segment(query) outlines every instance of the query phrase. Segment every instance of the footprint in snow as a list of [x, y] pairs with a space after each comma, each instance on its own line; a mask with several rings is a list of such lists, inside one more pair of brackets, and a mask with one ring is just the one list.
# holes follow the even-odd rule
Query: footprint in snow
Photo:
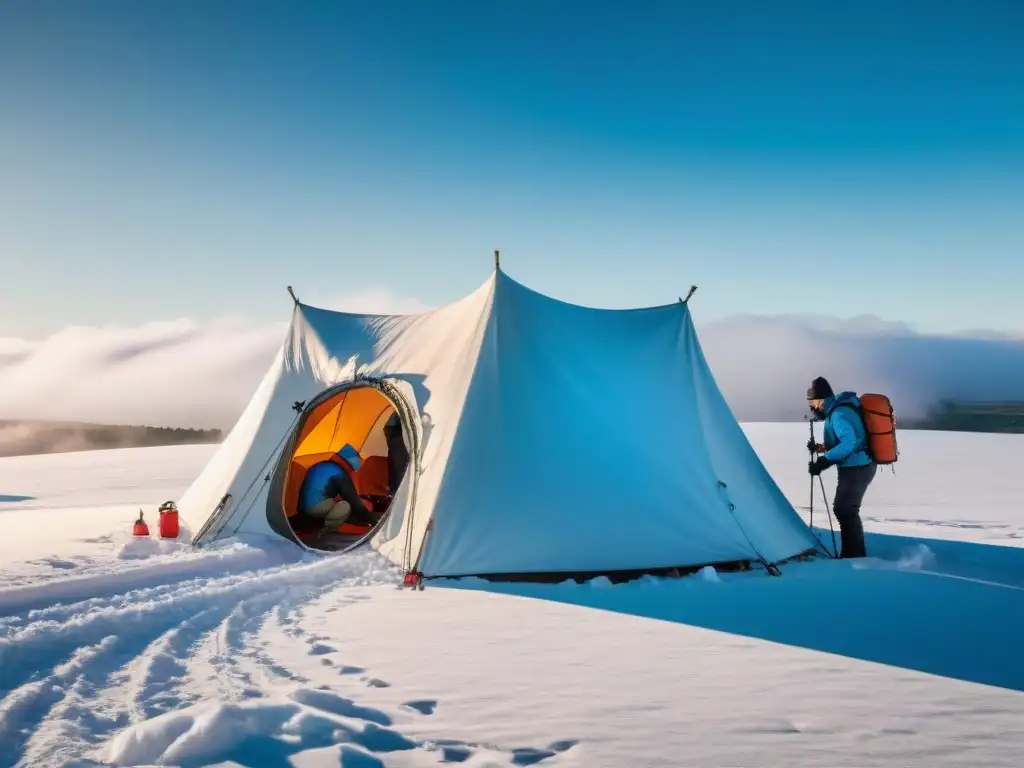
[[353, 701], [323, 689], [301, 689], [292, 694], [291, 698], [301, 704], [336, 715], [357, 719], [383, 726], [392, 726], [392, 719], [385, 713], [375, 709], [358, 705]]
[[107, 534], [96, 537], [79, 539], [82, 543], [97, 544], [104, 544], [113, 543], [115, 537], [111, 534]]
[[337, 650], [336, 649], [328, 645], [321, 643], [316, 643], [310, 648], [309, 655], [321, 656], [333, 653]]
[[412, 700], [404, 703], [402, 706], [406, 708], [411, 709], [425, 715], [429, 715], [433, 714], [438, 703], [436, 700]]
[[172, 711], [132, 726], [110, 745], [111, 761], [102, 764], [130, 765], [178, 762], [170, 759], [176, 751], [187, 750], [189, 765], [279, 765], [300, 764], [288, 758], [316, 754], [333, 745], [343, 766], [368, 768], [388, 765], [391, 752], [422, 752], [424, 756], [441, 757], [443, 763], [464, 763], [474, 758], [502, 754], [515, 766], [537, 765], [576, 746], [576, 740], [553, 742], [545, 748], [522, 747], [511, 750], [500, 746], [453, 739], [421, 740], [396, 729], [391, 718], [380, 710], [360, 705], [327, 689], [304, 688], [292, 692], [289, 704], [256, 700], [216, 705], [221, 728], [232, 735], [229, 739], [209, 739], [196, 714], [184, 710]]
[[[476, 749], [485, 749], [490, 752], [503, 751], [500, 747], [467, 742], [451, 739], [436, 739], [424, 744], [429, 750], [440, 750], [442, 754], [442, 761], [446, 763], [462, 763], [468, 761], [474, 754]], [[565, 740], [552, 743], [545, 749], [529, 748], [519, 748], [511, 750], [511, 761], [513, 765], [522, 766], [535, 765], [573, 748], [579, 743], [575, 740]]]
[[343, 665], [338, 669], [338, 673], [342, 675], [350, 675], [363, 673], [365, 669], [360, 667], [354, 666]]
[[435, 742], [436, 747], [441, 750], [443, 757], [443, 762], [450, 763], [460, 763], [468, 761], [474, 754], [473, 750], [467, 745], [459, 742], [449, 743]]
[[801, 729], [796, 724], [788, 720], [780, 719], [781, 720], [749, 723], [734, 728], [733, 731], [737, 733], [754, 734], [801, 734]]
[[79, 564], [56, 557], [48, 557], [39, 560], [31, 561], [31, 564], [38, 565], [48, 565], [53, 568], [61, 570], [68, 570], [77, 568]]
[[559, 753], [567, 751], [579, 743], [574, 740], [566, 740], [553, 743], [547, 749], [525, 748], [512, 749], [512, 763], [518, 766], [526, 766], [536, 764], [555, 756]]
[[388, 688], [391, 684], [382, 680], [375, 678], [370, 679], [366, 680], [366, 684], [370, 687], [377, 688]]

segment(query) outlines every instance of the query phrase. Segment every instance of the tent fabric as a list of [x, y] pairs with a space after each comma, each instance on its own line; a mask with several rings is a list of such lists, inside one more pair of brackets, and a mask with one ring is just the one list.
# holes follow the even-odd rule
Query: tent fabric
[[[430, 576], [643, 570], [742, 560], [780, 561], [816, 548], [815, 538], [766, 471], [728, 407], [701, 350], [687, 303], [632, 310], [593, 309], [566, 303], [526, 288], [498, 269], [486, 283], [464, 299], [423, 314], [404, 316], [349, 315], [297, 303], [284, 346], [246, 411], [210, 463], [178, 504], [187, 524], [197, 523], [197, 545], [239, 534], [288, 535], [280, 485], [281, 451], [330, 449], [338, 435], [324, 426], [339, 403], [371, 400], [385, 382], [400, 416], [411, 462], [388, 518], [369, 544], [402, 567]], [[374, 426], [396, 411], [377, 411]], [[292, 408], [297, 400], [305, 405], [305, 417]]]
[[393, 406], [373, 389], [356, 389], [342, 392], [321, 405], [305, 420], [295, 454], [297, 456], [316, 453], [337, 451], [348, 443], [362, 454], [364, 445], [373, 428], [382, 419], [386, 419], [394, 410]]
[[359, 494], [384, 496], [388, 495], [389, 490], [388, 461], [385, 456], [369, 456], [355, 476], [355, 482]]

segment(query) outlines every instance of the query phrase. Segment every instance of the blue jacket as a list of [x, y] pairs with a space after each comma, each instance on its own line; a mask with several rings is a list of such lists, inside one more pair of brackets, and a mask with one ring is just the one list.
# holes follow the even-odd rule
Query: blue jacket
[[873, 461], [866, 449], [866, 431], [859, 410], [859, 399], [854, 392], [843, 392], [833, 397], [826, 398], [824, 402], [825, 419], [824, 424], [824, 443], [826, 450], [824, 457], [842, 467], [855, 467], [869, 465]]

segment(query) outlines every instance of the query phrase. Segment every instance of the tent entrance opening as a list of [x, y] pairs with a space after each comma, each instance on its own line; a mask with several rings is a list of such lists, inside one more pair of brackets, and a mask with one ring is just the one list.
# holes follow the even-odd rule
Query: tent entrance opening
[[[374, 387], [358, 386], [340, 391], [316, 404], [300, 423], [284, 484], [283, 506], [293, 533], [307, 547], [326, 550], [343, 549], [370, 534], [388, 511], [408, 465], [409, 457], [402, 434], [402, 423], [393, 403]], [[330, 500], [336, 501], [333, 510]]]

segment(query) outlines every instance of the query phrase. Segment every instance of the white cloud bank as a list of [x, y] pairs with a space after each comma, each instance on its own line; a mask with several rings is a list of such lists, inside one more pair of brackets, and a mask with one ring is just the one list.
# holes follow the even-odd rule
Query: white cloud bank
[[701, 327], [701, 344], [723, 391], [738, 418], [753, 421], [801, 419], [805, 412], [804, 394], [812, 378], [823, 374], [837, 391], [880, 392], [890, 395], [899, 416], [912, 417], [924, 415], [928, 407], [943, 399], [1024, 401], [1024, 338], [985, 331], [943, 336], [917, 333], [904, 324], [884, 322], [868, 316], [847, 320], [793, 315], [776, 317], [735, 317]]
[[[200, 427], [229, 427], [245, 405], [283, 340], [287, 322], [258, 326], [235, 318], [202, 324], [186, 320], [148, 324], [132, 328], [69, 327], [40, 342], [0, 338], [0, 418], [41, 419]], [[717, 379], [738, 418], [745, 421], [799, 419], [805, 412], [803, 394], [811, 378], [824, 374], [837, 389], [887, 392], [902, 416], [918, 415], [940, 398], [1024, 400], [1024, 339], [981, 332], [957, 336], [922, 335], [903, 325], [865, 317], [851, 320], [798, 316], [778, 317], [739, 317], [700, 326], [701, 342]], [[406, 313], [426, 310], [426, 305], [380, 290], [316, 304], [349, 311], [373, 313]]]
[[[187, 320], [148, 323], [138, 327], [68, 327], [39, 342], [0, 338], [0, 418], [61, 420], [106, 423], [196, 427], [230, 427], [266, 372], [285, 335], [288, 321], [260, 326], [242, 320], [229, 318], [203, 324]], [[421, 311], [427, 307], [418, 301], [398, 298], [386, 291], [373, 291], [350, 297], [315, 302], [319, 305], [350, 312], [408, 313]]]

